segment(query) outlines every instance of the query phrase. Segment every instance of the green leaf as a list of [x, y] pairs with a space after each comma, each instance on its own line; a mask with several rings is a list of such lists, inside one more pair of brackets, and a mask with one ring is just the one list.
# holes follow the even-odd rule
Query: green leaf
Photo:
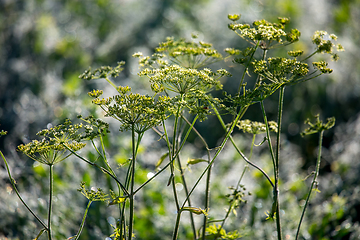
[[207, 215], [207, 212], [204, 210], [200, 208], [196, 207], [184, 207], [180, 210], [183, 211], [189, 211], [197, 215], [201, 215], [202, 214]]
[[117, 197], [110, 202], [109, 205], [109, 206], [114, 205], [116, 205], [122, 203], [126, 200], [126, 197], [120, 196], [118, 197]]
[[187, 161], [187, 165], [192, 165], [202, 162], [209, 162], [206, 160], [197, 158], [195, 159], [190, 159]]
[[158, 161], [155, 166], [155, 168], [158, 168], [169, 154], [168, 152], [164, 154], [163, 154]]

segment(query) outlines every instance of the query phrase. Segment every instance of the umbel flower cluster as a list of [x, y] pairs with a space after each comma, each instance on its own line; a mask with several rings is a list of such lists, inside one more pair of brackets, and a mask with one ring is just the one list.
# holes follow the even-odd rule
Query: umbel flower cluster
[[112, 117], [121, 123], [120, 131], [125, 131], [134, 129], [135, 132], [140, 134], [152, 127], [158, 125], [163, 120], [167, 119], [167, 113], [171, 112], [172, 106], [170, 97], [166, 96], [160, 96], [156, 99], [150, 96], [131, 93], [131, 88], [127, 86], [126, 87], [118, 86], [117, 90], [119, 94], [106, 99], [98, 97], [102, 94], [102, 90], [96, 90], [89, 92], [89, 96], [94, 97], [93, 103], [100, 106], [105, 111], [105, 116]]
[[32, 159], [41, 163], [49, 165], [53, 165], [62, 161], [69, 157], [71, 154], [69, 150], [75, 152], [83, 148], [86, 144], [81, 141], [94, 139], [101, 134], [108, 132], [108, 124], [99, 119], [95, 120], [92, 116], [84, 119], [86, 121], [90, 124], [72, 124], [71, 120], [68, 119], [62, 124], [39, 131], [36, 135], [44, 137], [40, 140], [33, 140], [26, 144], [22, 144], [18, 146], [18, 150], [22, 152]]
[[[263, 123], [258, 122], [249, 120], [250, 119], [245, 119], [247, 120], [240, 120], [237, 124], [236, 126], [241, 130], [246, 133], [256, 134], [265, 133], [266, 131], [266, 125]], [[270, 121], [268, 122], [269, 126], [269, 130], [274, 132], [276, 133], [278, 129], [278, 127], [277, 123], [273, 121]]]
[[72, 125], [70, 120], [68, 120], [64, 123], [51, 128], [42, 130], [36, 134], [43, 137], [41, 140], [34, 140], [24, 145], [22, 144], [18, 146], [18, 150], [22, 152], [32, 159], [41, 163], [49, 165], [53, 165], [64, 160], [71, 155], [67, 151], [67, 147], [76, 152], [85, 146], [85, 144], [79, 142], [81, 137], [78, 131], [83, 128], [83, 124]]

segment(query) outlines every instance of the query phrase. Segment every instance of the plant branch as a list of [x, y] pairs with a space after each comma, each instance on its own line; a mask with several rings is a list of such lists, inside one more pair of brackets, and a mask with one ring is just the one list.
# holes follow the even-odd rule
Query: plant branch
[[324, 130], [321, 130], [319, 136], [319, 142], [318, 149], [319, 147], [317, 161], [316, 165], [316, 169], [315, 171], [313, 180], [310, 187], [306, 201], [302, 212], [301, 217], [299, 222], [295, 239], [296, 240], [298, 239], [302, 222], [305, 214], [306, 209], [308, 205], [312, 191], [314, 187], [315, 183], [317, 183], [317, 178], [319, 174], [321, 158], [321, 154], [323, 135]]
[[46, 225], [34, 212], [26, 203], [21, 196], [16, 186], [16, 183], [14, 179], [12, 178], [9, 166], [8, 165], [7, 161], [2, 152], [1, 150], [0, 153], [4, 161], [8, 174], [11, 184], [15, 192], [22, 203], [27, 209], [34, 217], [44, 228], [47, 232], [49, 229], [47, 225], [46, 227]]

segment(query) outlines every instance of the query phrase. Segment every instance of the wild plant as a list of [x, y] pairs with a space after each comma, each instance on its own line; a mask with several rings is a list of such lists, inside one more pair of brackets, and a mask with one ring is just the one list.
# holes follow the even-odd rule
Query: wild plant
[[[336, 36], [322, 31], [317, 31], [311, 40], [315, 46], [313, 52], [307, 53], [299, 49], [287, 51], [288, 56], [277, 55], [271, 56], [274, 49], [285, 49], [300, 40], [301, 33], [296, 29], [288, 29], [289, 18], [279, 18], [275, 24], [264, 20], [254, 21], [251, 25], [239, 23], [240, 15], [227, 15], [231, 22], [227, 27], [245, 41], [244, 49], [226, 48], [221, 55], [211, 44], [200, 41], [194, 36], [191, 40], [168, 38], [157, 47], [151, 56], [145, 56], [141, 53], [136, 53], [132, 56], [138, 58], [140, 69], [138, 75], [147, 80], [151, 91], [144, 95], [137, 93], [128, 86], [117, 86], [115, 80], [123, 69], [124, 62], [119, 62], [116, 67], [104, 66], [94, 70], [90, 68], [80, 75], [81, 79], [87, 80], [104, 79], [116, 90], [117, 94], [106, 98], [102, 97], [104, 91], [96, 88], [87, 94], [92, 98], [92, 103], [101, 109], [105, 118], [110, 117], [119, 122], [119, 132], [129, 132], [131, 136], [131, 156], [125, 156], [129, 160], [120, 166], [126, 172], [125, 176], [118, 174], [118, 169], [113, 168], [114, 161], [105, 148], [104, 137], [110, 134], [108, 122], [94, 116], [78, 117], [81, 123], [73, 124], [69, 119], [62, 124], [41, 131], [37, 134], [43, 138], [18, 146], [18, 150], [38, 162], [49, 166], [49, 178], [48, 222], [44, 223], [22, 198], [11, 175], [8, 163], [2, 154], [13, 188], [25, 206], [43, 227], [36, 239], [43, 233], [47, 233], [48, 239], [52, 239], [52, 207], [53, 171], [54, 165], [72, 156], [100, 170], [116, 183], [117, 189], [86, 190], [85, 183], [81, 183], [79, 191], [89, 200], [78, 232], [68, 239], [79, 239], [91, 204], [95, 200], [118, 206], [118, 217], [111, 239], [133, 239], [136, 235], [135, 209], [137, 203], [134, 196], [161, 174], [168, 174], [167, 181], [163, 183], [165, 189], [171, 192], [176, 212], [172, 239], [178, 239], [183, 213], [188, 212], [192, 234], [191, 239], [239, 239], [243, 234], [238, 231], [226, 232], [225, 226], [231, 214], [236, 214], [236, 209], [246, 201], [245, 186], [241, 183], [248, 168], [253, 167], [263, 175], [272, 189], [272, 206], [266, 217], [274, 220], [278, 240], [283, 239], [280, 202], [281, 140], [284, 98], [285, 88], [309, 81], [321, 75], [333, 72], [325, 60], [315, 61], [309, 66], [308, 61], [316, 55], [327, 54], [337, 61], [340, 56], [332, 49], [343, 50], [340, 44], [335, 45]], [[227, 142], [231, 143], [239, 155], [247, 163], [227, 196], [228, 206], [222, 219], [213, 219], [210, 205], [212, 169]], [[159, 157], [156, 167], [158, 171], [140, 185], [136, 184], [137, 157], [143, 136], [146, 131], [154, 131], [166, 147], [166, 153]], [[190, 166], [201, 163], [205, 165], [193, 185], [188, 185], [188, 174], [182, 158], [182, 154], [191, 134], [195, 134], [203, 145], [198, 151], [205, 151], [205, 158], [190, 158], [185, 165]], [[211, 94], [222, 89], [221, 79], [230, 78], [231, 74], [225, 69], [213, 70], [208, 66], [231, 58], [233, 63], [243, 66], [235, 94], [223, 92], [223, 98], [216, 98]], [[319, 153], [313, 180], [299, 222], [295, 239], [299, 237], [300, 229], [312, 191], [316, 189], [320, 163], [323, 132], [335, 125], [335, 119], [331, 118], [325, 125], [317, 117], [315, 123], [307, 122], [311, 127], [304, 132], [305, 135], [319, 132]], [[220, 142], [215, 148], [211, 148], [196, 126], [206, 120], [210, 116], [215, 116], [223, 129], [223, 136]], [[255, 138], [259, 134], [265, 134], [262, 144], [267, 144], [270, 158], [272, 162], [272, 172], [267, 172], [251, 161]], [[233, 138], [235, 128], [253, 136], [248, 157], [236, 144]], [[264, 102], [275, 93], [278, 93], [278, 108], [276, 121], [269, 121]], [[243, 118], [246, 113], [254, 105], [260, 106], [263, 122], [258, 122]], [[97, 157], [95, 161], [87, 159], [79, 150], [87, 144], [91, 144]], [[202, 205], [193, 205], [193, 194], [199, 191], [202, 181], [205, 185], [202, 194], [204, 198]], [[177, 180], [184, 186], [185, 197], [180, 196], [176, 188]], [[203, 215], [201, 227], [193, 218], [197, 215]]]

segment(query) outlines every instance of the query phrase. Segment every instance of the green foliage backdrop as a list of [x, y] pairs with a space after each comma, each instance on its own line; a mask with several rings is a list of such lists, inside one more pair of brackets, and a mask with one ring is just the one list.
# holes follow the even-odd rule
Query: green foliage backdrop
[[[304, 119], [319, 113], [323, 116], [335, 116], [337, 120], [335, 128], [324, 135], [323, 158], [319, 178], [321, 192], [315, 195], [308, 218], [315, 220], [303, 226], [307, 231], [307, 239], [357, 239], [360, 235], [360, 178], [359, 147], [360, 125], [359, 110], [360, 83], [359, 38], [360, 1], [338, 0], [334, 1], [248, 0], [194, 0], [120, 1], [113, 0], [81, 1], [29, 0], [25, 1], [0, 1], [0, 128], [9, 132], [7, 137], [0, 138], [0, 146], [11, 164], [13, 174], [23, 195], [36, 210], [46, 217], [46, 202], [40, 196], [47, 193], [43, 177], [48, 175], [46, 169], [14, 151], [17, 145], [28, 142], [39, 130], [62, 122], [66, 118], [75, 118], [77, 114], [100, 113], [89, 104], [88, 97], [82, 94], [94, 88], [111, 90], [100, 82], [85, 82], [77, 77], [89, 66], [111, 65], [124, 59], [128, 66], [116, 83], [142, 89], [145, 83], [136, 76], [138, 65], [130, 56], [139, 51], [151, 54], [153, 49], [168, 36], [189, 38], [194, 33], [202, 40], [213, 43], [215, 48], [221, 50], [229, 46], [240, 47], [238, 39], [227, 28], [228, 21], [226, 17], [228, 13], [241, 13], [243, 22], [252, 22], [257, 19], [275, 20], [279, 16], [291, 18], [291, 27], [297, 27], [302, 33], [302, 39], [309, 39], [314, 31], [320, 29], [335, 33], [346, 50], [338, 64], [330, 67], [335, 69], [333, 74], [289, 90], [285, 96], [285, 108], [292, 110], [290, 115], [285, 115], [283, 125], [286, 130], [283, 159], [287, 174], [283, 179], [289, 179], [286, 189], [302, 197], [306, 194], [306, 185], [301, 179], [312, 171], [316, 157], [317, 138], [311, 138], [306, 144], [300, 137]], [[61, 228], [57, 230], [56, 239], [63, 239], [75, 231], [79, 223], [73, 221], [80, 219], [87, 200], [76, 197], [79, 182], [86, 181], [89, 187], [101, 187], [111, 185], [110, 181], [96, 181], [100, 177], [97, 172], [78, 162], [67, 161], [55, 171], [56, 190], [56, 210], [63, 212], [54, 220]], [[26, 239], [37, 234], [39, 227], [12, 192], [4, 165], [0, 163], [0, 215], [5, 217], [0, 218], [0, 238]], [[144, 231], [136, 238], [148, 239], [147, 231], [156, 239], [165, 239], [171, 236], [172, 226], [166, 225], [166, 217], [158, 222], [150, 222], [146, 216], [163, 216], [165, 211], [170, 211], [166, 205], [166, 196], [158, 186], [151, 186], [139, 196], [145, 201], [136, 220]], [[243, 184], [254, 194], [248, 197], [249, 202], [242, 211], [251, 213], [248, 219], [239, 218], [248, 228], [243, 230], [258, 239], [266, 235], [270, 240], [273, 233], [269, 229], [262, 233], [255, 231], [263, 222], [265, 206], [269, 201], [269, 189], [264, 180], [253, 170], [251, 179]], [[109, 223], [114, 224], [115, 218], [102, 219], [98, 217], [105, 214], [97, 202], [89, 210], [88, 227], [80, 239], [104, 239], [112, 230]], [[144, 153], [138, 179], [145, 178], [157, 159], [149, 149], [161, 155], [162, 145], [149, 145], [145, 140], [140, 150]], [[211, 118], [198, 128], [213, 147], [217, 144], [222, 132], [216, 120]], [[129, 156], [131, 150], [127, 135], [121, 135], [114, 139], [109, 139], [123, 149], [114, 157], [119, 164], [125, 162], [124, 156]], [[240, 164], [233, 149], [229, 148], [221, 160], [228, 165], [228, 169], [217, 169], [219, 175], [229, 169], [234, 161]], [[294, 213], [286, 213], [285, 218], [290, 226], [300, 211], [297, 206], [285, 206], [294, 209]], [[276, 98], [273, 103], [268, 101], [269, 119], [276, 118]], [[261, 113], [259, 109], [248, 113], [247, 118], [261, 121]], [[246, 138], [239, 135], [234, 138], [246, 151]], [[223, 83], [228, 92], [235, 88], [230, 78]], [[269, 159], [260, 157], [262, 167], [270, 169]], [[226, 191], [218, 186], [219, 202]], [[255, 150], [254, 155], [261, 156], [264, 150], [260, 147]], [[224, 179], [220, 178], [212, 181], [229, 181], [230, 176]], [[238, 70], [230, 67], [229, 71], [236, 75]], [[188, 152], [192, 154], [195, 150], [189, 147]], [[197, 144], [197, 138], [193, 136], [193, 143]], [[88, 159], [96, 157], [89, 154]], [[212, 129], [210, 138], [208, 129]], [[161, 226], [162, 232], [156, 232]], [[296, 175], [299, 170], [303, 175]], [[71, 208], [66, 204], [71, 201]]]

